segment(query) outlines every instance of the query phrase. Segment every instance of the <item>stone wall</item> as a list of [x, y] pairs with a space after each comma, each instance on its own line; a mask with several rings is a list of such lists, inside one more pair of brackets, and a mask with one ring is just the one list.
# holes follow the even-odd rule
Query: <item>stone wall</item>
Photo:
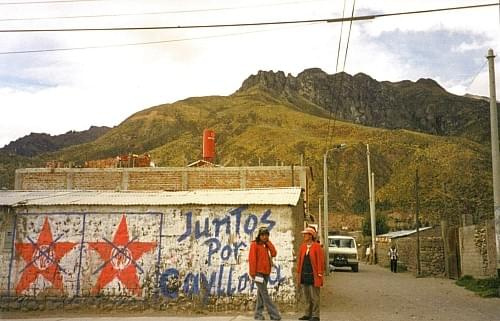
[[[420, 264], [422, 276], [443, 276], [445, 272], [445, 265], [444, 246], [439, 227], [420, 232]], [[398, 264], [415, 274], [417, 273], [417, 241], [416, 234], [411, 234], [410, 236], [395, 238], [392, 239], [398, 250], [399, 257]], [[391, 242], [377, 242], [377, 257], [379, 265], [386, 267], [390, 265], [388, 254]]]
[[64, 305], [75, 308], [83, 301], [90, 308], [106, 309], [115, 306], [125, 306], [138, 310], [152, 308], [152, 302], [157, 302], [157, 309], [190, 309], [196, 306], [215, 311], [252, 308], [256, 290], [248, 275], [248, 249], [258, 226], [265, 225], [271, 230], [271, 239], [278, 251], [270, 277], [269, 291], [274, 300], [282, 304], [294, 305], [296, 301], [295, 266], [294, 255], [297, 251], [304, 215], [302, 207], [257, 205], [235, 207], [221, 206], [183, 206], [174, 207], [129, 206], [124, 208], [105, 206], [94, 207], [66, 206], [43, 208], [25, 208], [21, 213], [13, 214], [16, 220], [15, 253], [5, 253], [0, 262], [1, 309], [19, 310], [31, 306], [30, 310], [53, 309]]
[[461, 264], [461, 274], [473, 276], [475, 278], [487, 278], [496, 276], [496, 256], [495, 233], [493, 219], [482, 224], [465, 226], [459, 229], [459, 236]]

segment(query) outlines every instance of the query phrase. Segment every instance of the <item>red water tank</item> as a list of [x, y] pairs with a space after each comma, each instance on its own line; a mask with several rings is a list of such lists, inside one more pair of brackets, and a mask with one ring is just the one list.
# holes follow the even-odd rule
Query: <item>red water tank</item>
[[210, 162], [213, 162], [215, 158], [215, 132], [212, 130], [208, 129], [204, 129], [203, 134], [203, 160]]

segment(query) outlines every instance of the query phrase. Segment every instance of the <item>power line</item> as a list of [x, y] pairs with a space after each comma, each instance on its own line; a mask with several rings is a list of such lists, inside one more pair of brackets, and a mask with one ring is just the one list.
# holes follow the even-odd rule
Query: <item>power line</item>
[[282, 30], [286, 28], [280, 28], [278, 29], [272, 29], [258, 30], [225, 34], [217, 35], [195, 37], [172, 39], [155, 41], [118, 44], [109, 45], [93, 46], [72, 47], [64, 48], [40, 49], [31, 50], [13, 51], [0, 52], [0, 55], [17, 54], [42, 53], [47, 52], [73, 51], [77, 50], [100, 49], [110, 48], [127, 47], [145, 45], [150, 45], [170, 43], [187, 41], [198, 40], [228, 37], [256, 33], [273, 31]]
[[[325, 151], [329, 150], [328, 149], [331, 144], [331, 134], [330, 136], [331, 128], [331, 124], [333, 111], [333, 107], [329, 107], [329, 114], [327, 130], [327, 134], [325, 138]], [[341, 45], [342, 41], [343, 29], [344, 22], [342, 21], [340, 29], [339, 39], [338, 43], [337, 54], [335, 72], [336, 74], [338, 70]], [[346, 0], [344, 0], [343, 8], [342, 13], [342, 18], [345, 18], [345, 16]], [[333, 102], [333, 97], [334, 99], [333, 91], [332, 93], [332, 104]]]
[[7, 5], [22, 5], [41, 4], [50, 4], [65, 3], [84, 2], [94, 2], [107, 1], [111, 1], [109, 0], [57, 0], [55, 1], [33, 1], [13, 2], [0, 2], [0, 6]]
[[[66, 32], [89, 31], [134, 31], [157, 30], [180, 29], [222, 28], [231, 27], [245, 27], [271, 25], [297, 24], [322, 22], [335, 23], [346, 21], [353, 21], [372, 20], [377, 18], [404, 15], [438, 12], [456, 10], [479, 8], [496, 6], [500, 6], [500, 3], [490, 3], [488, 4], [474, 5], [468, 6], [452, 7], [415, 11], [401, 12], [372, 15], [359, 16], [347, 18], [332, 18], [305, 20], [279, 21], [246, 23], [222, 24], [192, 25], [176, 26], [159, 26], [137, 27], [84, 28], [45, 29], [0, 29], [0, 33], [17, 33], [40, 32]], [[87, 0], [90, 1], [102, 1], [100, 0]], [[75, 0], [79, 2], [84, 0]]]
[[[0, 21], [22, 21], [45, 20], [70, 19], [93, 18], [115, 17], [130, 16], [154, 15], [162, 15], [173, 14], [186, 13], [207, 12], [218, 11], [235, 10], [244, 9], [265, 7], [280, 6], [285, 5], [307, 3], [328, 1], [326, 0], [311, 0], [307, 1], [295, 1], [266, 4], [259, 5], [239, 6], [229, 7], [211, 8], [184, 10], [157, 11], [153, 12], [131, 13], [104, 14], [98, 15], [88, 15], [66, 16], [39, 17], [23, 18], [10, 18], [0, 19]], [[109, 0], [95, 0], [98, 1], [111, 1]]]
[[[351, 31], [352, 29], [352, 21], [353, 23], [352, 19], [350, 22], [348, 35], [347, 42], [344, 59], [343, 68], [342, 70], [345, 71], [345, 69], [347, 57], [349, 47]], [[352, 17], [354, 17], [355, 7], [356, 0], [353, 1], [352, 13]]]
[[[338, 110], [338, 105], [343, 103], [342, 102], [342, 96], [341, 98], [344, 76], [346, 75], [342, 74], [340, 76], [340, 83], [338, 87], [338, 90], [337, 95], [339, 96], [338, 100], [338, 104], [335, 105], [335, 110], [333, 114], [333, 124], [331, 133], [329, 139], [330, 142], [333, 143], [333, 137], [334, 135], [337, 116]], [[344, 56], [344, 61], [342, 71], [343, 73], [345, 70], [346, 62], [347, 58], [349, 45], [352, 26], [353, 19], [352, 21], [351, 19], [348, 34], [346, 48]], [[351, 18], [354, 17], [355, 10], [356, 0], [353, 0], [352, 10], [351, 14]], [[330, 112], [330, 119], [332, 114]], [[333, 98], [332, 101], [333, 103]]]

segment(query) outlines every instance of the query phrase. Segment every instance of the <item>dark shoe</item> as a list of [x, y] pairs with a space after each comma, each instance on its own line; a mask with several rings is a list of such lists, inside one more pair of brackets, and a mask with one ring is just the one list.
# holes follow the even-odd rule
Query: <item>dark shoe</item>
[[309, 320], [312, 318], [309, 316], [303, 315], [305, 316], [303, 316], [297, 319], [300, 320]]
[[265, 320], [264, 316], [254, 316], [254, 320]]

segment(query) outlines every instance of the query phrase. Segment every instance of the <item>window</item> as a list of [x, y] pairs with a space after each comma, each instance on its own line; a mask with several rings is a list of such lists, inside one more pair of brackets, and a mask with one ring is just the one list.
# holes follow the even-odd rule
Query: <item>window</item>
[[353, 248], [355, 247], [354, 240], [350, 239], [329, 239], [329, 245], [333, 247], [349, 248]]
[[10, 251], [12, 249], [13, 241], [13, 233], [12, 228], [11, 226], [7, 226], [8, 229], [11, 228], [9, 229], [11, 230], [6, 230], [4, 234], [3, 245], [3, 249], [6, 250]]

